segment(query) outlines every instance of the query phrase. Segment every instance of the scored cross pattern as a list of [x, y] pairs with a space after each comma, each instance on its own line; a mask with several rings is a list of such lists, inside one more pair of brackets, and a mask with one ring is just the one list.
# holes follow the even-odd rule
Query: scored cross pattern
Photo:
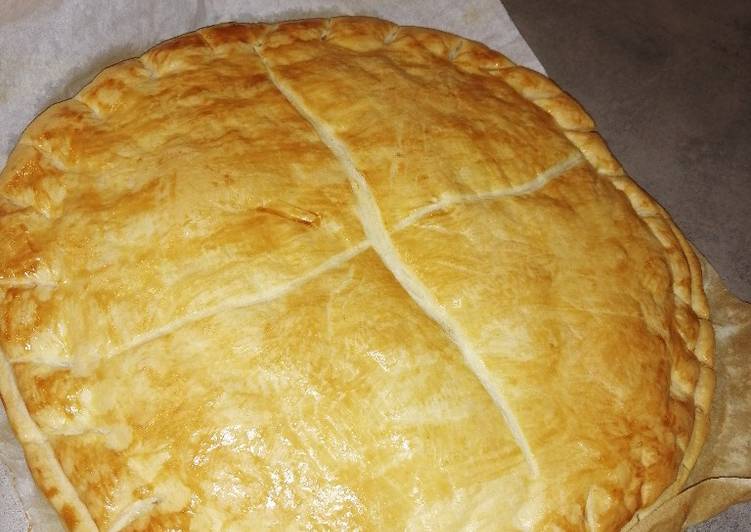
[[36, 480], [70, 528], [187, 527], [206, 529], [258, 526], [454, 528], [463, 525], [617, 527], [682, 483], [701, 446], [712, 384], [711, 332], [695, 254], [661, 208], [625, 176], [581, 108], [550, 81], [479, 45], [451, 35], [369, 19], [345, 18], [270, 25], [234, 24], [207, 28], [160, 45], [141, 57], [107, 69], [75, 98], [46, 110], [25, 132], [0, 180], [5, 241], [1, 265], [3, 359], [0, 388]]

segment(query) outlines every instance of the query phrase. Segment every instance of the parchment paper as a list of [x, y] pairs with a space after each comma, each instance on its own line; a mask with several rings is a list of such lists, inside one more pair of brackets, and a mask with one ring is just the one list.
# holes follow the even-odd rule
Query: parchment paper
[[103, 68], [118, 61], [139, 55], [158, 42], [201, 27], [227, 21], [272, 21], [341, 15], [365, 15], [381, 17], [403, 25], [432, 27], [480, 41], [497, 50], [501, 50], [515, 62], [543, 72], [542, 66], [521, 36], [500, 2], [495, 0], [374, 1], [362, 0], [288, 0], [282, 1], [244, 0], [0, 0], [0, 167], [4, 166], [7, 155], [25, 126], [42, 110], [53, 103], [73, 96]]
[[[95, 0], [0, 0], [0, 168], [24, 127], [49, 104], [72, 96], [107, 65], [139, 54], [160, 41], [208, 25], [225, 21], [275, 21], [298, 18], [355, 14], [377, 16], [403, 25], [430, 26], [477, 40], [508, 55], [514, 62], [545, 72], [500, 3], [494, 0], [435, 1], [297, 0], [266, 2], [259, 0], [151, 0], [99, 2]], [[678, 530], [686, 524], [699, 522], [740, 500], [751, 499], [751, 396], [744, 390], [751, 379], [751, 366], [747, 363], [751, 349], [751, 306], [734, 298], [723, 287], [712, 267], [703, 263], [717, 337], [718, 386], [712, 412], [713, 430], [685, 491], [667, 503], [633, 530]], [[9, 428], [4, 410], [0, 408], [0, 531], [16, 532], [31, 528], [37, 531], [63, 530], [55, 513], [37, 489], [25, 464], [22, 451]]]
[[704, 279], [704, 287], [708, 297], [716, 341], [715, 366], [717, 381], [710, 417], [711, 426], [708, 438], [682, 493], [667, 501], [632, 530], [636, 532], [678, 530], [705, 520], [735, 503], [751, 499], [751, 394], [748, 389], [751, 381], [751, 305], [733, 296], [725, 287], [715, 269], [702, 256], [701, 260]]

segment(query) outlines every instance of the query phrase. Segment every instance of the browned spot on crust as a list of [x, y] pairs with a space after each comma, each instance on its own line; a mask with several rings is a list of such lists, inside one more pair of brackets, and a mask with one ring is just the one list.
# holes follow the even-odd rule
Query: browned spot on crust
[[6, 341], [25, 342], [26, 339], [30, 337], [35, 329], [39, 327], [41, 320], [39, 315], [36, 301], [30, 297], [27, 289], [19, 288], [9, 288], [5, 295], [3, 303], [4, 308], [2, 326], [0, 333], [0, 337]]
[[64, 504], [60, 512], [61, 517], [69, 530], [75, 529], [79, 521], [76, 512], [69, 504]]
[[191, 517], [185, 513], [173, 513], [169, 514], [160, 514], [148, 517], [148, 521], [136, 527], [125, 529], [128, 530], [147, 530], [157, 532], [162, 532], [184, 530], [189, 530]]
[[193, 48], [203, 48], [207, 46], [199, 34], [195, 33], [190, 34], [176, 38], [159, 45], [152, 50], [152, 53], [166, 54], [171, 52]]
[[9, 177], [3, 185], [3, 192], [11, 198], [15, 198], [23, 193], [30, 188], [36, 195], [40, 190], [40, 185], [45, 178], [52, 177], [58, 177], [62, 174], [60, 171], [43, 164], [42, 157], [38, 151], [30, 149], [29, 153], [33, 154], [22, 163]]
[[240, 43], [253, 44], [258, 38], [263, 30], [263, 26], [258, 24], [246, 24], [232, 23], [225, 25], [206, 29], [201, 31], [205, 39], [213, 46], [219, 46], [226, 44], [240, 42]]

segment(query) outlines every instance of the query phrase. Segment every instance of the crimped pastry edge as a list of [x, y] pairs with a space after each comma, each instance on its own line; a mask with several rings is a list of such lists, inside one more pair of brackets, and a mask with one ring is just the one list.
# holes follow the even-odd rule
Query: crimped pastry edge
[[[209, 26], [163, 41], [136, 58], [151, 77], [159, 75], [145, 59], [158, 52], [169, 52], [172, 45], [185, 40], [199, 40], [211, 50], [212, 46], [203, 33], [213, 28], [235, 26], [245, 28], [246, 36], [256, 40], [264, 37], [268, 32], [294, 24], [330, 26], [334, 22], [343, 20], [363, 22], [372, 26], [391, 27], [390, 37], [403, 30], [441, 37], [453, 45], [448, 58], [458, 69], [470, 72], [477, 69], [500, 77], [523, 98], [545, 111], [552, 117], [560, 131], [568, 137], [598, 174], [623, 193], [634, 211], [659, 241], [643, 213], [645, 209], [671, 228], [670, 246], [662, 245], [666, 251], [678, 251], [686, 264], [677, 264], [674, 254], [666, 253], [671, 265], [671, 277], [674, 295], [688, 305], [699, 320], [699, 328], [691, 352], [700, 364], [700, 372], [693, 394], [695, 415], [692, 432], [674, 481], [652, 504], [638, 510], [623, 529], [628, 529], [680, 491], [697, 460], [709, 430], [709, 414], [715, 383], [714, 364], [714, 336], [709, 317], [709, 305], [703, 289], [701, 267], [695, 251], [664, 209], [627, 175], [595, 129], [595, 123], [576, 100], [562, 90], [547, 77], [515, 64], [502, 54], [478, 42], [435, 29], [410, 26], [399, 26], [383, 19], [345, 16], [326, 19], [309, 19], [291, 20], [276, 24], [256, 23], [229, 23]], [[4, 402], [11, 426], [23, 445], [24, 453], [33, 477], [70, 530], [78, 531], [97, 530], [92, 517], [63, 471], [49, 442], [31, 417], [22, 399], [9, 362], [0, 348], [0, 396]], [[99, 113], [79, 98], [94, 87], [102, 74], [125, 68], [131, 59], [107, 67], [73, 97], [50, 106], [36, 117], [25, 129], [9, 156], [7, 165], [0, 174], [0, 186], [11, 177], [11, 167], [23, 162], [20, 156], [31, 128], [42, 129], [50, 117], [45, 115], [57, 106], [75, 101], [84, 105], [99, 119]], [[689, 278], [688, 301], [677, 285], [672, 272], [687, 266]], [[438, 55], [436, 50], [425, 46], [433, 55]], [[2, 198], [11, 204], [16, 204], [11, 198]], [[233, 42], [243, 40], [236, 36]]]
[[62, 469], [47, 438], [30, 415], [17, 386], [10, 363], [7, 359], [4, 351], [0, 348], [0, 394], [10, 423], [22, 447], [30, 471], [37, 485], [57, 512], [68, 529], [78, 531], [98, 531], [91, 515]]
[[[628, 530], [640, 520], [679, 492], [696, 462], [707, 436], [709, 428], [709, 413], [715, 385], [715, 376], [713, 368], [714, 350], [714, 337], [709, 316], [709, 305], [703, 288], [701, 266], [694, 249], [677, 227], [663, 207], [643, 190], [636, 182], [624, 173], [622, 167], [601, 137], [596, 132], [594, 122], [574, 99], [563, 92], [556, 99], [548, 98], [540, 99], [530, 98], [523, 86], [509, 84], [524, 98], [541, 107], [553, 117], [561, 130], [580, 150], [599, 175], [609, 181], [625, 195], [637, 215], [644, 220], [635, 205], [646, 202], [656, 215], [663, 219], [670, 227], [674, 247], [681, 251], [689, 269], [690, 283], [690, 297], [687, 303], [699, 320], [699, 331], [695, 340], [696, 346], [691, 352], [700, 364], [700, 372], [694, 391], [694, 422], [690, 439], [685, 451], [674, 482], [651, 504], [638, 510], [623, 529]], [[595, 134], [597, 140], [589, 145], [587, 152], [571, 139], [583, 133]], [[619, 187], [614, 180], [629, 184], [626, 188]], [[674, 295], [680, 299], [677, 289], [673, 278]], [[674, 260], [672, 254], [667, 254], [668, 260]], [[546, 81], [554, 82], [545, 76]]]
[[[698, 459], [709, 429], [709, 413], [715, 385], [715, 375], [713, 367], [714, 353], [714, 336], [709, 317], [709, 304], [703, 288], [701, 266], [694, 249], [672, 220], [664, 208], [627, 175], [602, 138], [596, 131], [594, 121], [570, 95], [563, 93], [555, 99], [548, 98], [538, 99], [530, 97], [524, 86], [508, 84], [524, 98], [541, 107], [553, 117], [561, 130], [577, 147], [599, 175], [609, 181], [625, 195], [638, 217], [645, 220], [636, 207], [638, 203], [647, 204], [652, 211], [670, 226], [673, 246], [680, 251], [688, 266], [690, 281], [690, 298], [687, 302], [699, 321], [699, 330], [695, 340], [696, 346], [691, 352], [700, 364], [699, 376], [693, 394], [695, 415], [692, 432], [674, 481], [653, 503], [637, 511], [622, 530], [628, 530], [670, 498], [678, 494]], [[577, 136], [589, 134], [596, 136], [586, 150], [573, 140]], [[671, 272], [675, 297], [680, 299], [675, 282]], [[615, 183], [619, 180], [628, 186], [622, 187]], [[544, 78], [552, 83], [550, 79], [540, 74], [531, 73]], [[668, 260], [674, 260], [673, 255], [667, 254]]]

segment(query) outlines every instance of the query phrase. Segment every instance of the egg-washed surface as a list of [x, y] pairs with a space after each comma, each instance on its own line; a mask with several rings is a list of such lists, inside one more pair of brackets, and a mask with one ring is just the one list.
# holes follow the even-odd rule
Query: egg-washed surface
[[204, 53], [191, 56], [191, 67], [169, 72], [170, 63], [154, 61], [163, 71], [158, 75], [136, 60], [106, 70], [79, 98], [52, 107], [26, 132], [12, 161], [3, 194], [22, 209], [3, 217], [7, 251], [0, 266], [5, 284], [3, 336], [8, 357], [58, 365], [85, 364], [121, 351], [187, 319], [258, 298], [304, 275], [363, 239], [352, 205], [350, 186], [337, 161], [267, 79], [258, 57], [246, 52], [217, 57], [204, 47]]
[[[523, 459], [491, 402], [441, 329], [425, 317], [370, 250], [310, 281], [302, 288], [269, 303], [220, 313], [192, 324], [118, 356], [102, 360], [91, 374], [77, 376], [34, 365], [18, 364], [15, 369], [29, 409], [47, 434], [67, 473], [97, 523], [106, 528], [121, 520], [140, 499], [159, 504], [131, 525], [135, 528], [251, 529], [282, 528], [378, 528], [384, 522], [432, 528], [450, 519], [460, 523], [474, 513], [485, 523], [492, 523], [498, 507], [509, 513], [523, 500], [527, 484]], [[517, 497], [507, 501], [499, 485], [516, 485]], [[453, 497], [461, 497], [466, 504], [454, 508]], [[374, 293], [379, 295], [379, 306], [369, 305]], [[482, 512], [490, 500], [493, 513]]]
[[75, 98], [46, 110], [25, 132], [0, 179], [0, 287], [2, 297], [0, 390], [35, 477], [69, 528], [111, 530], [384, 529], [617, 529], [685, 478], [701, 445], [711, 391], [711, 332], [694, 254], [663, 212], [623, 174], [581, 109], [546, 78], [514, 66], [496, 52], [454, 36], [360, 17], [272, 25], [224, 25], [183, 36], [106, 70]]

